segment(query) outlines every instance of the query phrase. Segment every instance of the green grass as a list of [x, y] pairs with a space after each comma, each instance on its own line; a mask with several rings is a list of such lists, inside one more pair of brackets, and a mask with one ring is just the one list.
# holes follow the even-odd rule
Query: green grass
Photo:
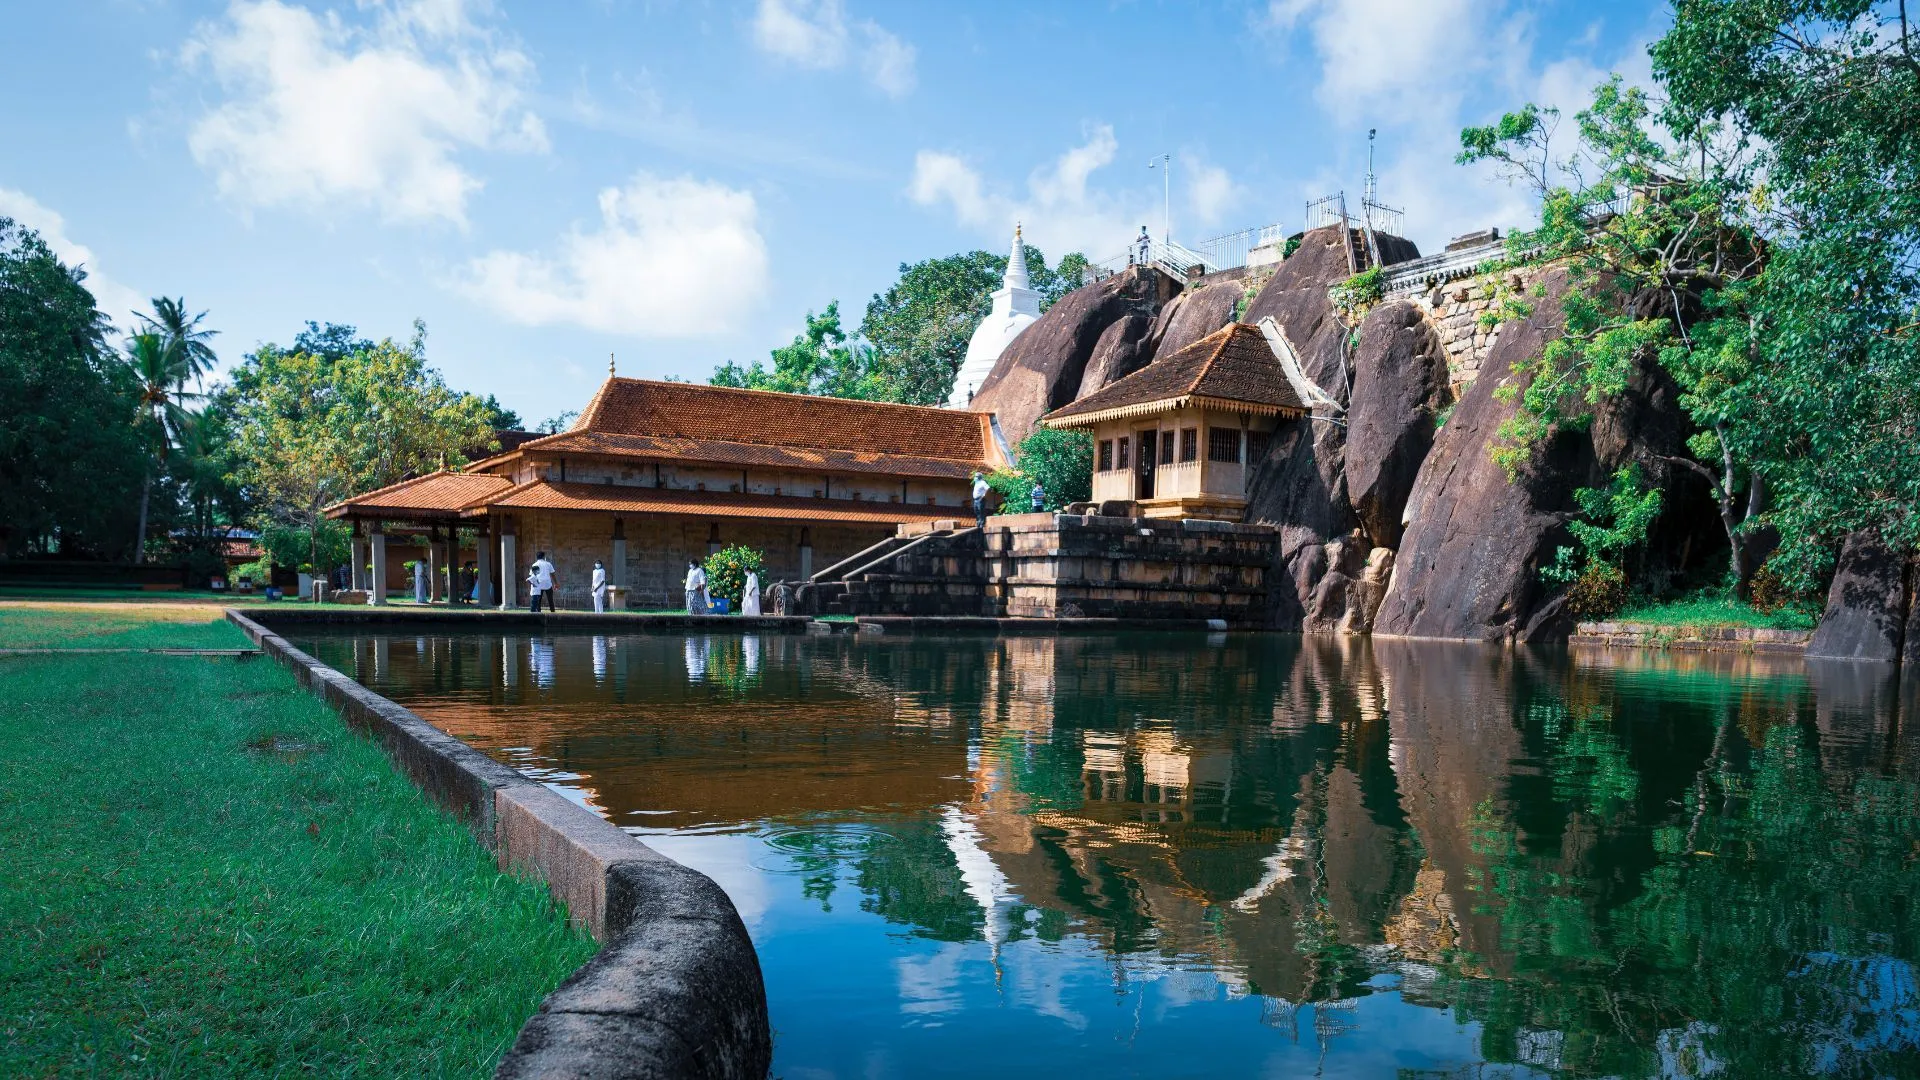
[[222, 608], [211, 603], [137, 603], [0, 599], [0, 648], [153, 648], [158, 647], [233, 648], [251, 645], [244, 634], [225, 620]]
[[1769, 613], [1759, 611], [1747, 604], [1724, 594], [1689, 596], [1667, 601], [1634, 603], [1607, 621], [1679, 627], [1727, 626], [1791, 630], [1812, 630], [1818, 617], [1804, 610], [1785, 608]]
[[[463, 826], [429, 804], [371, 742], [357, 735], [271, 661], [128, 654], [0, 657], [0, 941], [0, 1076], [94, 1074], [485, 1076], [544, 995], [594, 952], [593, 942], [563, 925], [542, 886], [502, 874]], [[205, 626], [156, 624], [146, 628], [197, 640]], [[0, 614], [17, 631], [18, 612]]]

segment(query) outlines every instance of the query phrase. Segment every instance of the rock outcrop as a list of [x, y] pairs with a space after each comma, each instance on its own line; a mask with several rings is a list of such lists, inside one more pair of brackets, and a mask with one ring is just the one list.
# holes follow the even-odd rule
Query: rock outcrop
[[970, 411], [995, 413], [1008, 443], [1016, 445], [1033, 430], [1040, 415], [1073, 401], [1104, 332], [1121, 317], [1137, 313], [1150, 316], [1168, 301], [1180, 286], [1175, 280], [1154, 268], [1135, 267], [1064, 295], [1012, 342], [969, 403]]
[[1397, 301], [1374, 309], [1361, 324], [1355, 355], [1353, 388], [1347, 414], [1345, 487], [1360, 527], [1376, 547], [1395, 548], [1401, 540], [1403, 512], [1419, 470], [1434, 442], [1437, 416], [1451, 399], [1445, 354], [1438, 335], [1415, 304]]
[[1911, 590], [1909, 561], [1889, 548], [1875, 531], [1862, 531], [1849, 534], [1843, 544], [1822, 619], [1806, 650], [1806, 657], [1892, 662], [1901, 660], [1910, 625], [1916, 618]]
[[1087, 363], [1074, 399], [1084, 397], [1141, 368], [1155, 356], [1150, 332], [1157, 320], [1138, 313], [1130, 313], [1121, 316], [1102, 332]]
[[1234, 322], [1237, 308], [1245, 290], [1243, 275], [1225, 275], [1194, 288], [1188, 288], [1170, 301], [1156, 317], [1150, 338], [1153, 342], [1153, 356], [1167, 356]]

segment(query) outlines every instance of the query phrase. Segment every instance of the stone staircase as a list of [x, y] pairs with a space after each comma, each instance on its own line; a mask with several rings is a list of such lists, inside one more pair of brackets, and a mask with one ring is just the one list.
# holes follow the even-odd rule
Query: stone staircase
[[979, 528], [939, 520], [922, 526], [903, 526], [899, 533], [815, 574], [804, 583], [783, 583], [793, 615], [909, 615], [976, 616], [987, 614], [987, 574], [984, 538]]

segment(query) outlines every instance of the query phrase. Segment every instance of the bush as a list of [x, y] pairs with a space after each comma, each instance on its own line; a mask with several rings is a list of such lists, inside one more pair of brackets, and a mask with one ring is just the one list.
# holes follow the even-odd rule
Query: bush
[[1058, 510], [1070, 503], [1090, 500], [1093, 468], [1093, 443], [1089, 433], [1081, 429], [1057, 430], [1042, 427], [1023, 439], [1017, 450], [1019, 473], [1026, 481], [1013, 505], [1024, 511], [1030, 506], [1029, 494], [1032, 482], [1036, 480], [1042, 485], [1045, 495], [1044, 504], [1048, 510]]
[[709, 597], [729, 599], [737, 608], [742, 599], [748, 571], [764, 576], [764, 554], [760, 550], [733, 544], [708, 556], [703, 565], [707, 578]]
[[1574, 580], [1568, 591], [1568, 608], [1575, 616], [1582, 619], [1601, 619], [1620, 611], [1627, 602], [1627, 582], [1624, 573], [1616, 567], [1603, 563], [1593, 562]]

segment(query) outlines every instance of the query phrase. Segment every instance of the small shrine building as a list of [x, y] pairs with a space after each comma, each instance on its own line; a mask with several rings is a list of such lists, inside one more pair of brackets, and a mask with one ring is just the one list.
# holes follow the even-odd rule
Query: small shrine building
[[1095, 445], [1092, 500], [1134, 502], [1146, 518], [1190, 518], [1238, 521], [1244, 518], [1253, 465], [1264, 459], [1278, 425], [1307, 416], [1303, 396], [1260, 327], [1236, 322], [1041, 418], [1049, 429], [1087, 429]]
[[525, 604], [526, 567], [542, 549], [557, 566], [557, 597], [563, 607], [587, 608], [593, 561], [605, 562], [611, 583], [627, 588], [631, 608], [680, 608], [685, 565], [727, 545], [743, 544], [765, 552], [767, 581], [800, 579], [893, 535], [904, 523], [969, 516], [970, 474], [1006, 464], [985, 415], [955, 410], [609, 377], [570, 430], [528, 441], [457, 471], [438, 471], [346, 500], [326, 510], [329, 517], [352, 523], [354, 581], [379, 603], [389, 591], [413, 587], [403, 562], [424, 556], [434, 568], [433, 600], [450, 594], [448, 572], [472, 563], [483, 607]]

